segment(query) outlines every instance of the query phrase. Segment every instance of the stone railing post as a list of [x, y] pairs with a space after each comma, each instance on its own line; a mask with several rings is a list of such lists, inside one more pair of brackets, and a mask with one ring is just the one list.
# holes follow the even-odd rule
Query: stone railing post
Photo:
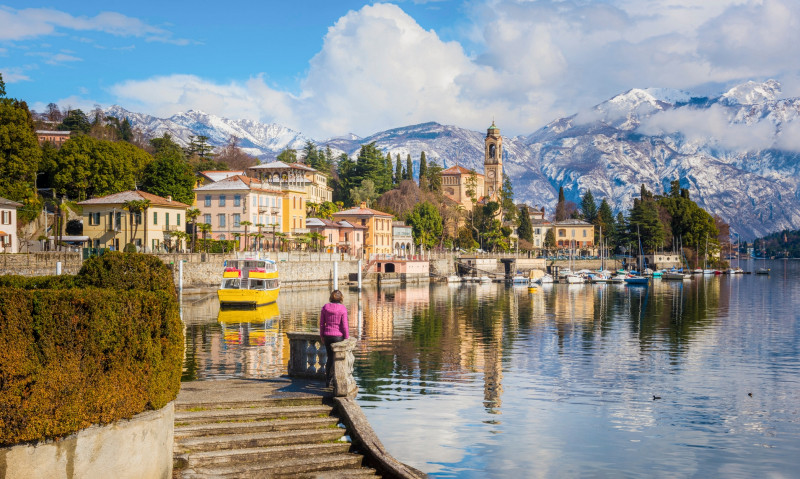
[[325, 380], [325, 365], [327, 360], [327, 356], [325, 348], [318, 334], [314, 333], [296, 332], [287, 332], [290, 344], [290, 356], [288, 366], [288, 375], [291, 377], [301, 377]]
[[355, 338], [350, 338], [332, 345], [332, 349], [334, 353], [334, 396], [339, 397], [355, 397], [358, 390], [353, 374], [354, 358], [353, 351], [357, 342]]

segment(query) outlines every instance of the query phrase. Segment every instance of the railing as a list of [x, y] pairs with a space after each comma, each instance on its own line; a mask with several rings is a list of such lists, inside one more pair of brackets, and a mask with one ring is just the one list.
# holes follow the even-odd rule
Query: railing
[[[288, 376], [325, 380], [325, 366], [327, 359], [326, 349], [319, 335], [315, 333], [293, 332], [287, 332], [290, 344], [290, 356], [288, 366]], [[358, 389], [353, 376], [353, 369], [354, 359], [353, 352], [356, 342], [355, 338], [351, 338], [332, 345], [334, 356], [334, 364], [333, 368], [334, 376], [333, 384], [334, 396], [339, 397], [354, 397]]]

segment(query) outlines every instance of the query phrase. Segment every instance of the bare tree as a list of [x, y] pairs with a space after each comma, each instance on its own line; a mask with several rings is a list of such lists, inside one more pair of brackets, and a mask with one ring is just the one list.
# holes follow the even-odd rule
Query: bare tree
[[232, 170], [245, 170], [250, 167], [258, 164], [258, 159], [245, 153], [239, 146], [239, 139], [232, 135], [227, 145], [219, 149], [216, 154], [216, 161], [224, 163]]

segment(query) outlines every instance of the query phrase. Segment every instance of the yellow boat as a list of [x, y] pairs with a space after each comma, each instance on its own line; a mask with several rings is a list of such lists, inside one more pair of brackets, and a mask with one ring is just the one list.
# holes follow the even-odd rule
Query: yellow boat
[[230, 309], [224, 310], [221, 309], [218, 314], [218, 322], [223, 324], [230, 323], [263, 323], [272, 320], [280, 319], [280, 311], [277, 303], [272, 303], [265, 306], [259, 307], [249, 310], [234, 310]]
[[279, 334], [274, 321], [280, 319], [280, 313], [277, 302], [250, 310], [227, 310], [219, 309], [218, 320], [222, 328], [225, 343], [231, 345], [239, 345], [262, 346], [273, 343]]
[[253, 309], [273, 303], [277, 300], [280, 288], [280, 282], [276, 263], [268, 259], [236, 259], [227, 261], [218, 293], [221, 309], [232, 308]]

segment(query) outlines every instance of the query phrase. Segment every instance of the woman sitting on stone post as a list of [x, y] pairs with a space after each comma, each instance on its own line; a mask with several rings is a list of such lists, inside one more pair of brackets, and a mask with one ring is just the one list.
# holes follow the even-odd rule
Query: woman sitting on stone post
[[322, 343], [325, 345], [327, 355], [326, 370], [326, 387], [330, 387], [333, 377], [334, 352], [331, 345], [349, 338], [348, 310], [343, 304], [343, 294], [338, 290], [334, 290], [331, 294], [328, 303], [321, 309], [319, 332]]

